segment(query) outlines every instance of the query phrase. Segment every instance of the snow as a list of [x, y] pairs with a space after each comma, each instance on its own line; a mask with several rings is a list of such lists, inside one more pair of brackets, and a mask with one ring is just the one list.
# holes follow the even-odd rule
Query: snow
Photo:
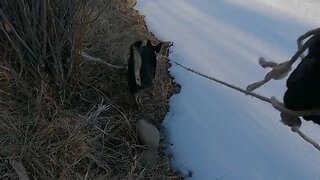
[[[174, 144], [167, 149], [173, 156], [173, 167], [185, 173], [191, 170], [193, 175], [190, 179], [202, 180], [221, 179], [320, 179], [320, 152], [279, 122], [279, 114], [272, 106], [189, 72], [174, 64], [169, 70], [182, 87], [180, 94], [174, 95], [170, 100], [170, 109], [163, 124], [168, 134], [169, 143]], [[249, 84], [262, 79], [268, 70], [262, 69], [257, 63], [260, 56], [279, 62], [289, 59], [296, 50], [296, 41], [297, 37], [308, 30], [317, 27], [318, 22], [320, 2], [316, 0], [190, 0], [138, 0], [137, 9], [146, 16], [146, 21], [149, 28], [159, 39], [175, 42], [170, 58], [197, 71], [244, 88]], [[280, 81], [272, 81], [255, 92], [268, 96], [275, 96], [281, 100], [286, 89], [284, 80]], [[310, 122], [303, 121], [302, 131], [320, 143], [320, 127]]]

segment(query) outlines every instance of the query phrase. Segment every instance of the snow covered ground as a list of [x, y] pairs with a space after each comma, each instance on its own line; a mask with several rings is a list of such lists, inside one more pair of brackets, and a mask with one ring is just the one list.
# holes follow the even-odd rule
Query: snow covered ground
[[[170, 143], [174, 144], [168, 149], [173, 155], [173, 163], [175, 168], [179, 169], [183, 172], [192, 171], [193, 175], [191, 179], [203, 180], [220, 179], [299, 179], [320, 179], [320, 152], [279, 122], [279, 113], [269, 105], [186, 71], [179, 66], [173, 65], [170, 71], [182, 88], [181, 93], [173, 96], [170, 101], [170, 111], [167, 115], [164, 125], [168, 132]], [[137, 8], [146, 16], [147, 25], [160, 39], [173, 41], [175, 45], [170, 58], [203, 73], [245, 88], [248, 84], [262, 79], [267, 71], [259, 66], [257, 61], [260, 56], [280, 62], [289, 59], [296, 49], [296, 40], [299, 35], [318, 26], [320, 14], [320, 1], [315, 0], [171, 0], [138, 0]], [[285, 88], [285, 81], [273, 81], [256, 92], [268, 96], [277, 96], [281, 101]], [[320, 143], [320, 127], [310, 122], [303, 121], [302, 131]]]

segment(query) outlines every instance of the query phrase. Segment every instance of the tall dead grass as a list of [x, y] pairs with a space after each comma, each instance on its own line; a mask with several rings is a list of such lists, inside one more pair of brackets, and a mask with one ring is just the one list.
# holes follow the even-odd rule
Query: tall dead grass
[[[125, 64], [124, 60], [128, 57], [128, 47], [132, 42], [145, 38], [157, 41], [144, 25], [143, 17], [139, 15], [132, 7], [133, 1], [121, 0], [45, 0], [41, 1], [33, 0], [0, 0], [0, 159], [0, 179], [18, 179], [21, 175], [15, 168], [14, 162], [22, 163], [30, 179], [150, 179], [177, 178], [172, 172], [163, 169], [160, 163], [150, 171], [146, 171], [138, 164], [139, 152], [147, 147], [139, 146], [133, 124], [141, 115], [150, 112], [156, 114], [156, 120], [162, 119], [166, 111], [167, 105], [167, 99], [172, 93], [171, 80], [168, 75], [161, 77], [157, 80], [161, 85], [157, 92], [160, 96], [146, 102], [142, 111], [133, 111], [129, 109], [125, 72], [117, 70], [110, 70], [100, 65], [81, 62], [80, 52], [84, 51], [90, 54], [120, 65]], [[162, 67], [158, 71], [166, 71], [168, 67], [167, 62], [162, 62]]]

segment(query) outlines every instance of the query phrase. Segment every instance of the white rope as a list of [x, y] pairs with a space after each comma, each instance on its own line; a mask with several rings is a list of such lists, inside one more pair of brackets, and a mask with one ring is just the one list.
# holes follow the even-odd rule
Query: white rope
[[[299, 57], [303, 60], [304, 55], [303, 54], [305, 50], [306, 50], [312, 45], [317, 42], [320, 37], [320, 28], [318, 28], [307, 32], [303, 35], [298, 38], [298, 49], [291, 59], [280, 64], [274, 63], [273, 62], [271, 66], [272, 70], [266, 74], [263, 80], [254, 83], [247, 86], [247, 90], [252, 91], [262, 86], [268, 82], [272, 79], [278, 80], [284, 78], [291, 70], [292, 66]], [[259, 64], [263, 67], [265, 66], [263, 65], [267, 65], [270, 63], [264, 64], [267, 63], [262, 61], [261, 65], [259, 60]], [[303, 42], [304, 38], [305, 40], [307, 38], [310, 37], [304, 44]]]
[[299, 128], [293, 127], [290, 129], [294, 132], [298, 133], [300, 137], [301, 137], [306, 141], [311, 144], [317, 149], [320, 151], [320, 147], [318, 143], [317, 143], [302, 132]]
[[[193, 73], [206, 78], [210, 80], [214, 81], [230, 88], [238, 91], [247, 95], [249, 95], [265, 102], [269, 103], [274, 106], [273, 107], [281, 112], [288, 113], [293, 115], [300, 116], [309, 115], [313, 113], [313, 115], [319, 115], [320, 111], [319, 110], [301, 111], [293, 111], [286, 108], [285, 108], [283, 104], [278, 101], [274, 98], [270, 98], [270, 99], [261, 95], [248, 91], [245, 90], [241, 88], [225, 82], [220, 80], [203, 74], [185, 66], [173, 60], [170, 60], [179, 66]], [[320, 147], [318, 143], [317, 143], [302, 132], [299, 128], [300, 127], [291, 127], [291, 130], [296, 133], [306, 141], [314, 146], [316, 149], [320, 151]], [[167, 57], [164, 58], [168, 59]]]

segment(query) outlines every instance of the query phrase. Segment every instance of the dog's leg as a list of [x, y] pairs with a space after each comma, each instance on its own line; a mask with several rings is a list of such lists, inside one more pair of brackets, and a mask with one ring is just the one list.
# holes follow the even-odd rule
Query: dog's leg
[[154, 89], [154, 85], [145, 90], [147, 92], [145, 93], [149, 95], [147, 96], [153, 97], [155, 94]]
[[133, 105], [135, 110], [139, 110], [140, 109], [141, 99], [136, 93], [134, 96], [133, 94], [133, 100], [132, 98], [133, 102]]
[[137, 95], [135, 95], [135, 102], [138, 106], [141, 102], [141, 97]]

